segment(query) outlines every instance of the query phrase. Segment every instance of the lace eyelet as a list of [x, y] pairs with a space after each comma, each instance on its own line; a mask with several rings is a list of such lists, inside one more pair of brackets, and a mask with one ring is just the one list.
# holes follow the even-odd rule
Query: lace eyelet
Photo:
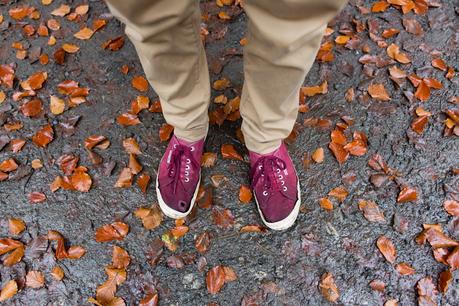
[[177, 144], [174, 144], [173, 147], [174, 149], [177, 148]]
[[195, 149], [192, 145], [191, 150], [192, 151], [196, 150]]
[[185, 175], [188, 176], [189, 176], [189, 172], [187, 171], [185, 171]]
[[283, 187], [285, 185], [285, 181], [281, 181]]
[[184, 180], [186, 181], [184, 182], [189, 182], [189, 178], [187, 177], [186, 176]]
[[284, 176], [280, 175], [277, 177], [281, 180], [284, 178], [282, 177]]
[[263, 191], [263, 194], [264, 196], [268, 196], [268, 192], [267, 191]]
[[259, 165], [258, 169], [261, 170], [262, 169], [262, 165]]
[[185, 170], [190, 170], [190, 166], [188, 165], [186, 165]]
[[186, 161], [187, 164], [190, 164], [191, 162], [191, 160], [187, 158]]
[[277, 172], [278, 173], [282, 172], [281, 171], [278, 167]]
[[287, 191], [287, 187], [285, 186], [284, 185], [283, 191]]

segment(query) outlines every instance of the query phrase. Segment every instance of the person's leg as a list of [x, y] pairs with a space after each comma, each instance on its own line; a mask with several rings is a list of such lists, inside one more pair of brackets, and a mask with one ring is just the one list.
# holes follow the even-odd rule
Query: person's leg
[[160, 98], [163, 114], [167, 122], [174, 127], [174, 133], [159, 166], [156, 182], [156, 190], [159, 205], [164, 214], [172, 218], [183, 218], [192, 211], [199, 187], [201, 170], [200, 162], [204, 146], [204, 139], [208, 130], [208, 108], [210, 101], [210, 87], [209, 76], [204, 49], [200, 39], [200, 19], [199, 0], [108, 0], [109, 7], [114, 16], [126, 24], [126, 32], [136, 49], [148, 80]]
[[245, 0], [245, 10], [249, 18], [248, 41], [244, 53], [244, 74], [245, 78], [240, 109], [243, 120], [242, 129], [246, 145], [249, 150], [252, 186], [256, 203], [263, 222], [271, 229], [280, 230], [288, 228], [293, 225], [297, 217], [301, 203], [300, 183], [293, 164], [283, 141], [289, 135], [297, 118], [299, 103], [299, 91], [306, 75], [313, 63], [328, 21], [348, 2], [344, 0], [279, 0], [275, 1], [257, 0]]
[[108, 0], [107, 3], [112, 14], [126, 25], [126, 33], [135, 47], [148, 80], [160, 99], [165, 120], [174, 127], [174, 134], [180, 138], [190, 141], [195, 141], [204, 138], [208, 129], [208, 108], [210, 101], [210, 84], [206, 58], [203, 46], [200, 39], [200, 24], [201, 18], [199, 6], [199, 0]]
[[240, 107], [241, 115], [243, 119], [242, 128], [247, 148], [251, 151], [259, 153], [268, 153], [278, 148], [282, 140], [288, 137], [293, 127], [298, 114], [299, 100], [299, 91], [306, 75], [313, 63], [327, 24], [345, 4], [348, 0], [278, 0], [274, 1], [256, 0], [246, 0], [244, 8], [249, 18], [247, 38], [248, 42], [244, 50], [244, 72], [245, 80]]

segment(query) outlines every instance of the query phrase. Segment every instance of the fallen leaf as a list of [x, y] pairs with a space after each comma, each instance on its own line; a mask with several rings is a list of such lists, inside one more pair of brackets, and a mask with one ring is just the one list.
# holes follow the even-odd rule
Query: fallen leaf
[[321, 293], [325, 299], [333, 303], [335, 303], [339, 298], [339, 292], [338, 288], [335, 283], [333, 276], [330, 272], [327, 272], [322, 275], [319, 285], [319, 288]]
[[437, 59], [432, 60], [432, 66], [442, 71], [447, 71], [447, 66], [445, 62], [440, 58], [435, 58]]
[[137, 184], [142, 192], [146, 194], [147, 188], [151, 178], [150, 175], [149, 175], [145, 173], [141, 173], [137, 178]]
[[146, 92], [148, 89], [149, 85], [147, 80], [142, 76], [135, 76], [131, 81], [131, 83], [132, 87], [142, 92]]
[[122, 248], [117, 246], [113, 246], [112, 257], [112, 266], [117, 269], [126, 269], [127, 267], [130, 263], [130, 257], [128, 253], [125, 249]]
[[76, 39], [77, 38], [81, 40], [87, 40], [91, 38], [94, 33], [95, 32], [91, 29], [87, 27], [85, 27], [73, 35]]
[[199, 253], [203, 254], [207, 252], [209, 248], [210, 242], [210, 236], [209, 232], [205, 231], [204, 230], [195, 240], [195, 246]]
[[448, 269], [444, 271], [443, 271], [439, 274], [438, 281], [438, 287], [440, 292], [444, 294], [446, 293], [450, 284], [452, 280], [452, 274], [450, 270]]
[[26, 227], [25, 223], [22, 219], [10, 218], [8, 221], [9, 233], [12, 235], [18, 235], [24, 231]]
[[373, 98], [380, 101], [387, 101], [391, 100], [391, 99], [386, 90], [383, 84], [370, 84], [368, 88], [368, 92], [372, 98]]
[[218, 90], [223, 90], [229, 87], [230, 85], [230, 81], [228, 79], [224, 78], [217, 80], [214, 82], [213, 83], [213, 89]]
[[417, 190], [409, 186], [404, 186], [401, 190], [397, 198], [397, 202], [400, 203], [408, 202], [417, 200]]
[[71, 9], [69, 5], [63, 4], [56, 9], [54, 9], [51, 13], [51, 15], [56, 16], [63, 17], [69, 13], [70, 13]]
[[50, 124], [48, 124], [40, 129], [32, 138], [32, 140], [37, 146], [42, 147], [46, 147], [54, 138], [54, 132]]
[[40, 192], [30, 192], [28, 196], [29, 203], [34, 203], [32, 204], [40, 203], [44, 202], [46, 199], [46, 195]]
[[319, 201], [320, 205], [322, 208], [330, 211], [333, 210], [334, 206], [333, 208], [333, 203], [327, 198], [321, 198]]
[[52, 95], [50, 97], [50, 109], [52, 114], [57, 115], [61, 114], [64, 112], [65, 108], [65, 104], [64, 100], [59, 98], [59, 97]]
[[39, 271], [29, 271], [26, 276], [26, 286], [35, 289], [40, 288], [44, 286], [45, 280], [43, 273]]
[[60, 266], [56, 265], [57, 266], [54, 266], [51, 272], [51, 274], [53, 277], [55, 279], [59, 281], [63, 279], [64, 277], [64, 272], [62, 268]]
[[207, 289], [209, 293], [214, 294], [218, 293], [222, 288], [225, 283], [225, 271], [223, 267], [224, 266], [219, 265], [214, 267], [208, 271], [206, 277], [206, 281]]
[[317, 163], [323, 163], [324, 159], [324, 150], [321, 146], [320, 148], [317, 148], [312, 154], [311, 158]]
[[43, 105], [41, 100], [37, 98], [35, 98], [24, 103], [20, 108], [21, 111], [24, 116], [31, 117], [35, 117], [39, 115], [42, 111], [43, 109]]
[[213, 222], [218, 226], [224, 229], [227, 229], [232, 228], [235, 222], [234, 217], [229, 209], [226, 209], [219, 206], [213, 206], [212, 211]]
[[129, 226], [126, 224], [122, 222], [113, 222], [115, 223], [105, 225], [96, 229], [95, 238], [96, 242], [106, 242], [114, 240], [122, 240], [125, 238], [129, 231]]
[[16, 294], [18, 290], [18, 286], [15, 280], [11, 280], [7, 282], [1, 290], [0, 295], [0, 302], [7, 300], [11, 298]]
[[4, 160], [4, 161], [0, 163], [0, 171], [5, 172], [10, 172], [15, 170], [18, 168], [18, 164], [16, 162], [13, 158], [9, 158], [11, 159]]
[[132, 182], [134, 175], [131, 170], [130, 168], [123, 168], [118, 178], [116, 183], [115, 183], [114, 187], [123, 188], [130, 187], [132, 184]]
[[403, 262], [396, 265], [396, 270], [397, 270], [399, 274], [406, 276], [407, 275], [411, 275], [415, 274], [416, 271], [415, 270], [412, 266], [407, 263], [405, 263]]
[[396, 251], [395, 247], [390, 239], [383, 235], [377, 239], [377, 246], [380, 251], [387, 261], [393, 264], [395, 261], [396, 255]]
[[459, 202], [454, 200], [446, 200], [443, 205], [444, 208], [450, 215], [455, 216], [459, 216]]
[[164, 141], [168, 141], [170, 138], [174, 129], [175, 128], [171, 125], [166, 123], [164, 123], [161, 127], [159, 131], [159, 136], [160, 140], [164, 142]]
[[377, 204], [373, 201], [369, 200], [360, 200], [359, 203], [359, 209], [362, 210], [366, 219], [371, 222], [379, 222], [384, 223], [385, 221], [384, 215]]
[[243, 159], [241, 155], [237, 152], [233, 145], [229, 144], [223, 144], [221, 147], [221, 153], [224, 159], [233, 159], [243, 161]]
[[201, 166], [207, 168], [214, 166], [217, 159], [217, 154], [212, 152], [204, 152], [201, 159]]
[[239, 192], [239, 200], [243, 203], [249, 203], [252, 199], [252, 193], [250, 187], [249, 187], [245, 185], [241, 185]]
[[141, 220], [143, 224], [143, 225], [146, 229], [151, 230], [157, 228], [161, 223], [163, 219], [163, 215], [158, 205], [154, 205], [150, 208], [140, 208], [135, 211], [135, 216]]

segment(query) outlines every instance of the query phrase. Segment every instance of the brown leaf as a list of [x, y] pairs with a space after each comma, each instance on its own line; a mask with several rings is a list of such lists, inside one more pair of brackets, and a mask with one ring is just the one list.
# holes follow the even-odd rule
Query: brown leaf
[[329, 148], [333, 153], [339, 164], [342, 165], [347, 160], [349, 156], [349, 151], [348, 153], [345, 149], [344, 151], [344, 146], [340, 144], [334, 142], [330, 142], [329, 144]]
[[395, 262], [396, 255], [396, 251], [395, 247], [390, 239], [383, 235], [378, 238], [377, 242], [377, 246], [380, 251], [384, 257], [385, 257], [388, 262], [393, 263]]
[[385, 288], [385, 283], [383, 281], [379, 280], [374, 280], [370, 282], [370, 286], [373, 290], [377, 290], [378, 291], [383, 292]]
[[132, 154], [130, 154], [129, 159], [129, 168], [131, 169], [131, 173], [135, 175], [141, 172], [141, 171], [143, 167], [137, 160], [136, 157], [136, 155]]
[[383, 84], [370, 84], [368, 88], [368, 92], [372, 98], [382, 101], [387, 101], [391, 100]]
[[213, 83], [213, 89], [218, 90], [223, 90], [229, 87], [230, 85], [230, 81], [228, 79], [224, 78], [217, 80]]
[[20, 108], [21, 111], [24, 116], [31, 117], [35, 117], [39, 115], [42, 112], [43, 108], [42, 102], [40, 99], [36, 98], [24, 103]]
[[81, 40], [87, 40], [91, 38], [94, 33], [95, 32], [91, 29], [87, 27], [85, 27], [73, 35], [76, 39], [77, 38]]
[[30, 192], [28, 196], [29, 203], [35, 204], [37, 203], [41, 203], [45, 201], [46, 201], [46, 195], [40, 192]]
[[410, 265], [408, 263], [402, 262], [404, 263], [398, 263], [400, 264], [396, 265], [396, 270], [402, 275], [412, 275], [416, 272], [414, 268]]
[[24, 81], [20, 83], [21, 87], [25, 90], [36, 90], [42, 88], [43, 84], [47, 79], [48, 73], [47, 75], [47, 72], [38, 71], [40, 72], [33, 73], [29, 78]]
[[32, 140], [37, 146], [42, 147], [46, 147], [54, 138], [54, 132], [50, 124], [48, 124], [40, 129], [32, 138]]
[[422, 80], [417, 88], [416, 92], [415, 93], [415, 97], [422, 101], [426, 101], [429, 99], [430, 95], [430, 89], [427, 85], [424, 80]]
[[149, 85], [147, 80], [142, 76], [135, 76], [131, 81], [131, 83], [132, 87], [142, 92], [146, 92], [148, 89]]
[[136, 114], [127, 113], [123, 113], [117, 117], [117, 121], [120, 125], [125, 126], [131, 126], [136, 125], [141, 123], [141, 122]]
[[127, 267], [130, 263], [130, 257], [128, 253], [125, 249], [122, 248], [117, 246], [113, 246], [112, 259], [112, 266], [117, 269], [126, 269]]
[[324, 297], [324, 298], [333, 303], [335, 303], [339, 298], [339, 292], [338, 288], [335, 283], [333, 276], [330, 272], [327, 272], [322, 275], [319, 285], [319, 288], [321, 293]]
[[142, 110], [147, 109], [149, 108], [150, 100], [148, 97], [144, 96], [137, 96], [136, 99], [131, 102], [131, 108], [130, 113], [137, 114], [141, 112]]
[[54, 266], [51, 272], [51, 274], [53, 277], [55, 279], [59, 281], [63, 279], [64, 277], [64, 272], [62, 268], [60, 266], [56, 265], [57, 266]]
[[5, 257], [3, 261], [3, 265], [8, 267], [11, 266], [12, 266], [20, 262], [22, 259], [23, 258], [25, 249], [23, 245], [21, 245], [15, 249]]
[[380, 210], [378, 205], [373, 201], [369, 200], [360, 200], [359, 203], [359, 209], [362, 210], [366, 219], [371, 222], [379, 222], [384, 223], [385, 221], [384, 215], [382, 211]]
[[79, 166], [81, 167], [76, 168], [73, 174], [71, 175], [70, 180], [73, 187], [77, 190], [81, 192], [88, 192], [90, 189], [92, 184], [92, 180], [90, 176], [86, 173], [87, 169], [84, 167]]
[[145, 193], [146, 193], [148, 186], [149, 183], [151, 178], [150, 175], [149, 175], [145, 173], [141, 173], [137, 178], [137, 184], [142, 192]]
[[249, 203], [252, 199], [252, 193], [250, 187], [249, 187], [245, 185], [241, 185], [239, 192], [239, 200], [243, 203]]
[[[420, 298], [422, 297], [426, 297], [428, 298], [431, 302], [433, 297], [435, 300], [435, 297], [438, 293], [436, 287], [433, 283], [432, 278], [428, 276], [418, 281], [417, 286], [417, 292]], [[428, 305], [430, 304], [426, 304], [418, 303], [421, 305]], [[431, 305], [436, 305], [432, 301]]]
[[69, 5], [63, 4], [56, 9], [54, 9], [51, 13], [51, 15], [56, 16], [63, 17], [69, 13], [70, 13], [71, 9]]
[[5, 172], [10, 172], [15, 170], [19, 167], [18, 166], [14, 159], [12, 158], [5, 160], [4, 161], [0, 163], [0, 171]]
[[108, 139], [104, 136], [100, 135], [93, 135], [86, 138], [84, 144], [85, 148], [89, 150], [93, 149], [93, 148], [102, 143]]
[[195, 240], [195, 246], [199, 253], [203, 254], [207, 252], [209, 248], [210, 242], [210, 237], [211, 239], [209, 232], [205, 231], [204, 230]]
[[223, 269], [224, 269], [225, 277], [225, 282], [229, 282], [233, 281], [237, 279], [237, 275], [234, 270], [230, 267], [224, 266]]
[[223, 266], [219, 265], [214, 267], [207, 272], [206, 279], [206, 283], [208, 292], [212, 294], [215, 294], [219, 292], [225, 283], [225, 271]]
[[159, 131], [159, 137], [162, 142], [167, 141], [169, 140], [171, 136], [174, 129], [175, 128], [171, 125], [166, 123], [164, 123], [161, 127]]
[[327, 198], [321, 198], [319, 201], [320, 205], [322, 208], [330, 211], [333, 210], [334, 206], [333, 208], [333, 203]]
[[448, 269], [439, 274], [438, 283], [438, 287], [440, 292], [444, 294], [447, 292], [450, 282], [451, 284], [452, 278], [452, 274], [450, 270]]
[[344, 187], [340, 186], [334, 188], [327, 194], [330, 196], [335, 198], [341, 203], [344, 201], [348, 194], [348, 192]]
[[437, 59], [432, 60], [432, 66], [442, 71], [447, 71], [447, 66], [445, 62], [440, 58], [435, 58]]
[[43, 273], [39, 271], [29, 271], [26, 276], [26, 286], [29, 287], [36, 289], [44, 286], [45, 280]]
[[234, 217], [229, 209], [226, 209], [219, 206], [213, 206], [212, 211], [212, 215], [214, 223], [218, 226], [224, 229], [228, 229], [234, 226], [234, 222], [235, 224]]
[[304, 96], [310, 97], [314, 96], [318, 94], [326, 94], [328, 91], [328, 85], [327, 81], [324, 81], [321, 85], [309, 87], [302, 87], [301, 90], [301, 94]]
[[263, 233], [267, 231], [266, 228], [260, 225], [256, 224], [248, 224], [250, 225], [246, 225], [242, 227], [241, 227], [240, 231], [241, 233], [254, 232], [259, 232]]
[[224, 159], [233, 159], [243, 161], [243, 159], [241, 155], [237, 152], [233, 145], [229, 144], [223, 144], [221, 147], [221, 153]]
[[26, 227], [25, 223], [23, 220], [14, 218], [10, 218], [8, 222], [9, 228], [9, 233], [12, 235], [18, 235], [24, 231]]
[[416, 132], [416, 133], [420, 135], [423, 133], [426, 126], [427, 125], [429, 116], [422, 116], [418, 117], [412, 121], [411, 126], [412, 130]]
[[[108, 49], [112, 51], [116, 51], [120, 49], [124, 46], [124, 42], [125, 42], [124, 36], [118, 36], [118, 37], [111, 39], [103, 43], [102, 48], [104, 49]], [[147, 87], [148, 89], [148, 86]]]
[[11, 280], [7, 282], [1, 290], [0, 295], [0, 302], [4, 301], [11, 298], [12, 297], [16, 294], [18, 290], [18, 286], [15, 280]]
[[95, 238], [96, 242], [106, 242], [114, 240], [122, 240], [125, 238], [129, 231], [129, 226], [126, 224], [122, 222], [113, 222], [115, 223], [105, 225], [96, 229]]
[[446, 200], [443, 205], [445, 210], [451, 215], [454, 216], [459, 216], [459, 202], [458, 202], [454, 200]]
[[70, 259], [78, 259], [82, 257], [86, 252], [86, 251], [83, 247], [79, 246], [70, 246], [67, 251], [68, 254], [67, 258]]
[[74, 44], [72, 44], [66, 43], [62, 45], [62, 49], [66, 52], [69, 53], [73, 53], [71, 54], [78, 52], [78, 51], [80, 48], [80, 47]]
[[435, 228], [434, 227], [430, 227], [425, 230], [425, 237], [426, 239], [434, 249], [439, 248], [445, 248], [449, 247], [458, 246], [459, 244], [458, 242], [448, 237], [443, 233], [439, 231]]
[[130, 168], [123, 168], [118, 178], [116, 183], [115, 183], [114, 187], [123, 188], [130, 187], [132, 184], [132, 182], [134, 175], [131, 170]]
[[317, 148], [312, 154], [311, 158], [317, 163], [322, 163], [324, 160], [324, 150], [321, 146], [320, 148]]
[[207, 168], [214, 166], [217, 159], [217, 154], [212, 152], [204, 152], [201, 159], [201, 166]]
[[402, 188], [397, 198], [397, 202], [400, 203], [408, 202], [417, 200], [417, 190], [409, 186], [406, 186]]
[[139, 306], [157, 306], [158, 302], [158, 295], [157, 293], [155, 294], [148, 294], [139, 302]]
[[135, 211], [135, 216], [139, 218], [142, 222], [144, 227], [149, 230], [151, 230], [157, 228], [161, 223], [163, 219], [163, 215], [158, 205], [154, 205], [150, 208], [140, 208]]

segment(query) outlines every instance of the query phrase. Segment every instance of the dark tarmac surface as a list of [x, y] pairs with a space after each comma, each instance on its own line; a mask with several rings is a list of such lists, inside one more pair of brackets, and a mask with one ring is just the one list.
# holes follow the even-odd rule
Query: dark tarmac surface
[[[386, 300], [397, 299], [400, 305], [417, 305], [416, 282], [429, 275], [436, 285], [439, 273], [448, 268], [434, 259], [430, 245], [419, 246], [414, 239], [422, 230], [422, 224], [440, 224], [450, 237], [459, 239], [459, 219], [450, 216], [443, 207], [445, 199], [459, 199], [459, 177], [451, 170], [459, 168], [459, 136], [443, 137], [445, 110], [456, 108], [448, 99], [459, 95], [459, 76], [447, 80], [444, 72], [431, 67], [431, 50], [438, 50], [443, 60], [457, 71], [459, 67], [459, 2], [442, 0], [440, 8], [430, 7], [426, 15], [406, 14], [421, 23], [424, 33], [418, 36], [408, 33], [402, 23], [403, 14], [392, 7], [382, 13], [361, 14], [357, 6], [371, 7], [371, 1], [352, 1], [329, 26], [336, 31], [323, 40], [334, 40], [340, 29], [355, 29], [352, 19], [379, 24], [378, 34], [390, 27], [399, 28], [400, 34], [385, 40], [400, 46], [413, 59], [411, 64], [397, 66], [408, 72], [440, 80], [444, 88], [433, 91], [427, 103], [408, 99], [402, 91], [416, 91], [408, 80], [401, 90], [389, 79], [388, 67], [374, 67], [374, 76], [365, 74], [359, 59], [363, 54], [359, 47], [354, 50], [336, 45], [333, 50], [336, 59], [328, 63], [315, 63], [304, 84], [311, 87], [328, 80], [328, 93], [307, 98], [308, 112], [298, 114], [298, 137], [288, 147], [297, 166], [302, 185], [303, 208], [295, 226], [286, 232], [240, 233], [238, 229], [248, 224], [261, 224], [254, 202], [243, 204], [238, 200], [239, 186], [249, 184], [247, 163], [221, 158], [221, 144], [233, 144], [246, 157], [247, 152], [236, 136], [240, 121], [211, 126], [205, 151], [219, 153], [215, 166], [203, 169], [203, 183], [211, 187], [211, 175], [223, 174], [228, 180], [213, 190], [213, 205], [229, 209], [235, 217], [234, 227], [226, 230], [217, 226], [212, 219], [212, 209], [199, 209], [188, 233], [182, 238], [176, 254], [195, 254], [196, 262], [177, 269], [168, 266], [166, 259], [173, 253], [165, 248], [158, 265], [150, 265], [148, 252], [155, 239], [174, 226], [174, 221], [167, 219], [155, 230], [147, 231], [133, 214], [136, 209], [156, 202], [153, 182], [145, 196], [136, 185], [127, 189], [112, 187], [129, 159], [122, 146], [123, 139], [134, 136], [141, 146], [139, 161], [153, 178], [166, 143], [159, 140], [158, 131], [164, 121], [161, 114], [144, 111], [139, 115], [142, 123], [131, 127], [121, 127], [115, 118], [129, 109], [130, 103], [140, 93], [129, 85], [132, 77], [143, 73], [135, 51], [129, 41], [117, 52], [100, 48], [106, 40], [122, 35], [124, 27], [111, 17], [101, 1], [90, 1], [89, 22], [102, 15], [110, 21], [89, 40], [83, 42], [71, 37], [80, 28], [77, 22], [62, 21], [57, 42], [73, 42], [82, 47], [77, 54], [67, 54], [65, 65], [58, 65], [51, 59], [56, 46], [46, 46], [47, 37], [26, 39], [17, 23], [8, 16], [8, 10], [26, 2], [1, 0], [1, 13], [10, 26], [0, 32], [0, 64], [17, 63], [16, 77], [22, 81], [35, 71], [45, 70], [49, 73], [44, 88], [37, 92], [45, 104], [45, 113], [36, 119], [25, 118], [18, 110], [18, 104], [8, 98], [0, 106], [0, 127], [7, 118], [21, 120], [25, 127], [12, 133], [0, 128], [0, 135], [28, 139], [22, 151], [13, 154], [7, 145], [0, 153], [0, 162], [12, 157], [21, 165], [27, 165], [17, 178], [0, 182], [0, 237], [13, 237], [30, 246], [32, 239], [53, 230], [60, 231], [70, 245], [82, 245], [88, 253], [80, 259], [58, 261], [66, 275], [62, 282], [54, 281], [49, 273], [56, 259], [51, 248], [27, 254], [21, 262], [11, 267], [0, 266], [1, 286], [13, 278], [21, 279], [31, 269], [45, 272], [46, 286], [40, 289], [24, 288], [4, 305], [88, 305], [87, 300], [106, 278], [103, 268], [111, 263], [112, 245], [118, 245], [127, 250], [131, 257], [127, 281], [119, 287], [116, 295], [123, 298], [127, 305], [136, 305], [150, 289], [158, 292], [160, 305], [206, 305], [211, 302], [223, 305], [328, 305], [317, 287], [324, 272], [332, 273], [340, 294], [337, 305], [383, 305]], [[243, 13], [223, 23], [215, 18], [208, 21], [207, 49], [212, 82], [224, 76], [231, 80], [234, 87], [223, 92], [230, 98], [236, 95], [243, 82], [240, 39], [244, 37], [246, 17]], [[349, 129], [363, 131], [368, 137], [368, 152], [362, 157], [353, 156], [341, 167], [328, 147], [331, 131], [342, 116], [351, 116], [355, 122]], [[60, 190], [52, 194], [48, 186], [61, 171], [53, 161], [65, 153], [80, 155], [80, 164], [87, 167], [94, 183], [88, 193]], [[58, 83], [66, 79], [75, 80], [90, 88], [88, 101], [57, 116], [49, 113], [48, 102]], [[66, 137], [57, 128], [54, 141], [45, 149], [38, 148], [29, 140], [38, 128], [50, 122], [54, 127], [76, 115], [81, 116], [73, 135]], [[93, 166], [84, 147], [84, 140], [91, 135], [105, 135], [112, 143], [107, 150], [97, 151], [105, 162], [113, 161], [117, 164], [110, 176], [100, 167]], [[219, 293], [212, 295], [207, 291], [205, 277], [209, 269], [220, 264], [233, 268], [239, 278], [225, 285]], [[380, 154], [390, 167], [401, 172], [397, 182], [388, 181], [378, 188], [371, 183], [369, 177], [376, 172], [367, 165], [374, 152]], [[94, 240], [94, 229], [119, 219], [130, 225], [130, 232], [123, 241], [99, 243]], [[413, 275], [403, 276], [379, 252], [375, 241], [382, 235], [389, 237], [397, 248], [396, 263], [407, 262], [417, 271]], [[15, 40], [42, 47], [42, 52], [51, 55], [47, 66], [15, 58], [15, 51], [10, 46]], [[386, 223], [369, 222], [358, 208], [360, 199], [375, 200], [384, 214]], [[319, 200], [337, 186], [344, 186], [349, 193], [343, 203], [334, 202], [334, 210], [327, 211], [320, 207]], [[459, 305], [459, 274], [455, 271], [447, 294], [437, 294], [437, 305]], [[409, 128], [418, 105], [433, 113], [423, 134], [418, 136]], [[372, 80], [384, 84], [391, 98], [388, 102], [375, 101], [365, 93]], [[396, 203], [401, 183], [416, 187], [418, 200], [406, 203]], [[303, 156], [320, 147], [325, 148], [325, 162], [303, 168]], [[213, 234], [208, 252], [201, 256], [196, 250], [193, 240], [205, 230]], [[28, 228], [20, 236], [10, 236], [7, 225], [9, 217], [24, 219]], [[366, 31], [355, 34], [371, 49], [370, 53], [388, 59], [384, 48], [379, 48]], [[320, 128], [303, 125], [306, 118], [331, 119], [331, 127]], [[60, 0], [45, 8], [39, 1], [30, 1], [48, 20], [50, 11], [60, 5]], [[30, 205], [27, 194], [34, 191], [46, 193], [47, 201]], [[373, 290], [368, 283], [376, 279], [386, 284], [384, 292]], [[45, 166], [37, 171], [30, 167], [31, 161], [39, 158]], [[214, 14], [220, 10], [212, 4], [203, 4], [203, 11]], [[345, 91], [354, 87], [355, 99], [351, 102], [345, 101]], [[208, 265], [199, 272], [197, 262], [203, 255]], [[396, 230], [399, 219], [407, 221], [406, 230]], [[127, 75], [120, 73], [120, 67], [126, 63], [131, 69]], [[151, 88], [146, 94], [153, 102], [157, 97]], [[2, 88], [9, 98], [14, 90]], [[357, 178], [354, 182], [344, 179], [353, 175]], [[27, 19], [36, 26], [40, 21]], [[225, 30], [224, 38], [216, 39]], [[223, 93], [214, 91], [213, 97]]]

